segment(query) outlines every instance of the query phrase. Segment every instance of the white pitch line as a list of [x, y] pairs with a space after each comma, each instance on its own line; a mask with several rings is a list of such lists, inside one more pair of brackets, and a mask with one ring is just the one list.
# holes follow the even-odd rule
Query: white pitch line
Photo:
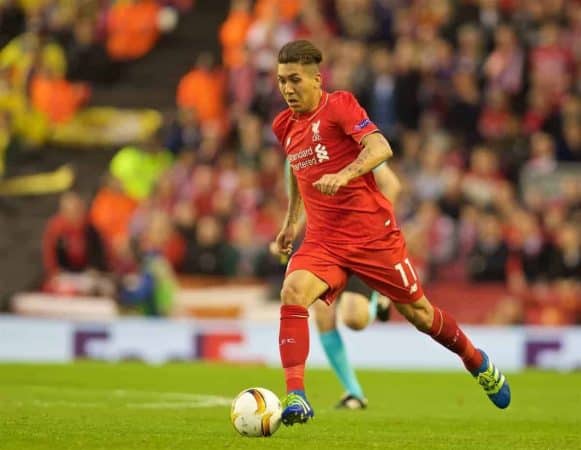
[[[138, 390], [115, 389], [109, 390], [92, 388], [51, 386], [47, 385], [33, 385], [25, 386], [19, 386], [31, 389], [76, 393], [82, 393], [101, 394], [105, 397], [115, 397], [129, 401], [123, 405], [128, 408], [151, 409], [177, 409], [206, 408], [224, 406], [228, 406], [233, 402], [231, 398], [216, 395], [175, 392], [144, 391]], [[109, 405], [108, 398], [103, 398], [96, 401], [92, 399], [85, 401], [47, 400], [32, 400], [28, 402], [18, 401], [16, 405], [23, 406], [29, 404], [40, 407], [62, 406], [95, 408]], [[151, 401], [157, 398], [161, 401]]]
[[141, 403], [143, 404], [135, 403], [131, 403], [124, 405], [129, 408], [142, 409], [184, 409], [207, 408], [222, 406], [231, 406], [231, 400], [227, 399], [222, 400], [207, 401], [193, 402], [163, 402]]

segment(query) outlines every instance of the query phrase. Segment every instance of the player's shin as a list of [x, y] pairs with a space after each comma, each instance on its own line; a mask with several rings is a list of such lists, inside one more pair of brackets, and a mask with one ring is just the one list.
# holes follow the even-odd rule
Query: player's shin
[[460, 356], [466, 368], [471, 372], [479, 368], [483, 360], [481, 353], [477, 351], [470, 340], [459, 327], [455, 319], [450, 315], [444, 311], [434, 306], [434, 316], [432, 324], [430, 328], [426, 333], [432, 337], [436, 341]]
[[309, 315], [308, 311], [305, 307], [297, 305], [281, 305], [281, 316], [279, 336], [279, 348], [281, 360], [285, 373], [287, 392], [300, 392], [304, 393], [304, 369], [309, 350], [309, 336], [308, 319]]

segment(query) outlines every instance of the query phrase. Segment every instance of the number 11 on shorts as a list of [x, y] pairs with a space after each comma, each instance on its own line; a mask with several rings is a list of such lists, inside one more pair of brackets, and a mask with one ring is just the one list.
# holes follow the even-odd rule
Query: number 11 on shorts
[[[400, 273], [404, 287], [408, 287], [410, 283], [407, 275], [404, 268], [403, 264], [401, 262], [394, 265], [394, 268]], [[407, 266], [413, 278], [413, 281], [416, 282], [417, 278], [413, 268], [407, 257], [404, 261], [404, 262]]]

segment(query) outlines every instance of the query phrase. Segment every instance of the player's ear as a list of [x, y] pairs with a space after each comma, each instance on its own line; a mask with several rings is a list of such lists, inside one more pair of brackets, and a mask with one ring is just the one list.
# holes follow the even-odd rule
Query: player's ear
[[315, 74], [314, 75], [314, 80], [317, 88], [320, 88], [322, 85], [322, 78], [321, 73], [317, 70]]

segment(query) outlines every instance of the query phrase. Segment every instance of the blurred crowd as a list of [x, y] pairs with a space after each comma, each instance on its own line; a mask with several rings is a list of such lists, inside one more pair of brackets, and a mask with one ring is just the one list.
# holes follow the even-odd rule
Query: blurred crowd
[[177, 22], [178, 12], [191, 8], [192, 0], [3, 0], [0, 4], [0, 178], [4, 170], [4, 161], [11, 153], [27, 147], [40, 147], [47, 141], [56, 125], [70, 122], [90, 99], [92, 84], [113, 84], [119, 79], [126, 65], [148, 53], [156, 45], [161, 33], [171, 31]]
[[[102, 241], [102, 264], [117, 274], [135, 270], [132, 242], [138, 241], [144, 252], [163, 256], [180, 274], [279, 277], [284, 269], [268, 253], [267, 244], [275, 237], [285, 212], [284, 156], [270, 129], [271, 120], [285, 106], [278, 93], [275, 73], [277, 51], [285, 42], [298, 38], [310, 39], [324, 51], [323, 77], [326, 90], [351, 90], [392, 144], [395, 155], [391, 163], [404, 188], [395, 208], [412, 257], [425, 282], [468, 280], [478, 283], [505, 283], [510, 294], [491, 316], [495, 322], [563, 325], [581, 322], [581, 168], [581, 8], [578, 1], [552, 0], [319, 0], [232, 0], [229, 14], [218, 31], [222, 49], [221, 62], [203, 52], [176, 88], [177, 113], [158, 136], [146, 143], [120, 149], [111, 162], [110, 170], [81, 223], [92, 225]], [[89, 245], [81, 245], [86, 253], [83, 262], [87, 265]]]

